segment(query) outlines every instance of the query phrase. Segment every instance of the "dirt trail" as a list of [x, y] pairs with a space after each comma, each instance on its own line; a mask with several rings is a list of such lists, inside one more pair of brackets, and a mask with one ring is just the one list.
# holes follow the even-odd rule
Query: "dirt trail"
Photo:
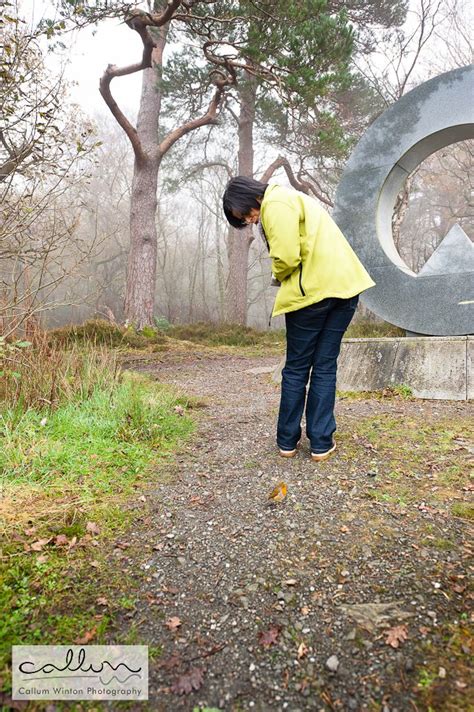
[[[143, 566], [146, 575], [135, 620], [137, 642], [160, 648], [150, 670], [150, 709], [175, 711], [206, 707], [235, 712], [242, 710], [362, 710], [386, 712], [433, 709], [437, 712], [468, 709], [469, 692], [467, 619], [468, 521], [449, 515], [449, 508], [431, 506], [422, 500], [402, 507], [395, 501], [377, 501], [370, 492], [386, 478], [384, 453], [359, 430], [363, 418], [387, 425], [393, 419], [435, 424], [440, 419], [473, 417], [473, 404], [400, 400], [343, 400], [338, 402], [338, 452], [328, 463], [311, 463], [305, 437], [294, 461], [279, 458], [273, 441], [279, 392], [267, 374], [248, 371], [277, 363], [278, 358], [202, 357], [198, 355], [186, 362], [156, 364], [145, 368], [155, 377], [205, 401], [198, 432], [181, 454], [171, 482], [149, 493], [152, 508], [144, 529], [135, 535], [156, 546]], [[268, 505], [267, 493], [282, 479], [288, 484], [288, 496], [282, 504]], [[459, 446], [459, 457], [469, 461], [469, 451]], [[410, 463], [409, 444], [400, 460]], [[386, 427], [379, 437], [388, 438]], [[124, 631], [131, 620], [123, 619]], [[418, 460], [413, 471], [421, 472]]]

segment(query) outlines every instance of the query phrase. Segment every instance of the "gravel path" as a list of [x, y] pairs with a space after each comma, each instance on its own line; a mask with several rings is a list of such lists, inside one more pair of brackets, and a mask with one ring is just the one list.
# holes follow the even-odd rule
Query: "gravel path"
[[[464, 657], [469, 651], [462, 627], [467, 620], [468, 522], [422, 504], [407, 509], [368, 498], [367, 491], [383, 470], [383, 461], [359, 442], [360, 453], [351, 462], [343, 453], [354, 444], [351, 427], [364, 416], [400, 416], [434, 422], [441, 416], [474, 414], [472, 404], [383, 399], [338, 401], [338, 452], [328, 463], [311, 463], [305, 438], [294, 461], [278, 457], [273, 438], [280, 390], [265, 373], [251, 371], [277, 364], [278, 358], [201, 357], [197, 355], [179, 363], [166, 362], [142, 367], [162, 382], [178, 385], [183, 391], [206, 402], [196, 435], [181, 453], [171, 482], [147, 494], [152, 503], [146, 528], [134, 534], [153, 547], [145, 564], [136, 641], [160, 649], [150, 669], [150, 709], [176, 711], [207, 707], [232, 712], [247, 710], [361, 710], [387, 712], [410, 710], [469, 710], [469, 676]], [[267, 494], [282, 479], [289, 486], [286, 501], [270, 505]], [[448, 549], [426, 545], [427, 536], [452, 542]]]

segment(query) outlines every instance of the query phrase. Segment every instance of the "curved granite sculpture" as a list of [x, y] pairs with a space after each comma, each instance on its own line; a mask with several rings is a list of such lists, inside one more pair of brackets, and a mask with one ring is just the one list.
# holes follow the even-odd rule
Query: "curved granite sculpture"
[[364, 304], [383, 319], [412, 332], [427, 335], [464, 335], [474, 333], [474, 245], [458, 225], [451, 230], [418, 274], [409, 269], [395, 249], [392, 232], [392, 216], [397, 196], [407, 176], [429, 155], [453, 143], [474, 137], [474, 65], [443, 74], [419, 86], [404, 96], [380, 116], [367, 130], [351, 156], [337, 191], [334, 218], [378, 285], [361, 296]]

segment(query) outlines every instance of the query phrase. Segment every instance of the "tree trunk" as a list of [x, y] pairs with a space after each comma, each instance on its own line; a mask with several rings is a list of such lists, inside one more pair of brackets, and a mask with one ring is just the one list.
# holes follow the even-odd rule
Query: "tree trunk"
[[[241, 230], [230, 228], [228, 232], [227, 247], [229, 272], [226, 293], [226, 322], [246, 325], [247, 319], [248, 301], [247, 297], [248, 289], [247, 281], [249, 248], [254, 238], [252, 226]], [[257, 83], [254, 77], [247, 75], [239, 85], [240, 110], [238, 128], [239, 147], [238, 154], [238, 174], [253, 177], [253, 129], [255, 118], [255, 110]]]
[[156, 223], [158, 174], [162, 156], [159, 149], [158, 132], [161, 103], [161, 96], [158, 86], [158, 73], [161, 67], [162, 55], [166, 40], [166, 30], [161, 27], [159, 42], [152, 55], [152, 67], [144, 70], [143, 74], [141, 98], [137, 122], [137, 131], [145, 159], [135, 157], [131, 196], [130, 231], [130, 248], [127, 271], [125, 306], [125, 315], [128, 323], [133, 323], [138, 330], [153, 323], [156, 279], [157, 237]]

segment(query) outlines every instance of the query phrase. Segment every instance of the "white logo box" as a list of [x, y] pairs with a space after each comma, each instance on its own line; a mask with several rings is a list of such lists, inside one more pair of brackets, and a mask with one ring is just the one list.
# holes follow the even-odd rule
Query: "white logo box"
[[106, 645], [29, 645], [25, 646], [15, 645], [12, 649], [12, 700], [148, 700], [148, 646]]

